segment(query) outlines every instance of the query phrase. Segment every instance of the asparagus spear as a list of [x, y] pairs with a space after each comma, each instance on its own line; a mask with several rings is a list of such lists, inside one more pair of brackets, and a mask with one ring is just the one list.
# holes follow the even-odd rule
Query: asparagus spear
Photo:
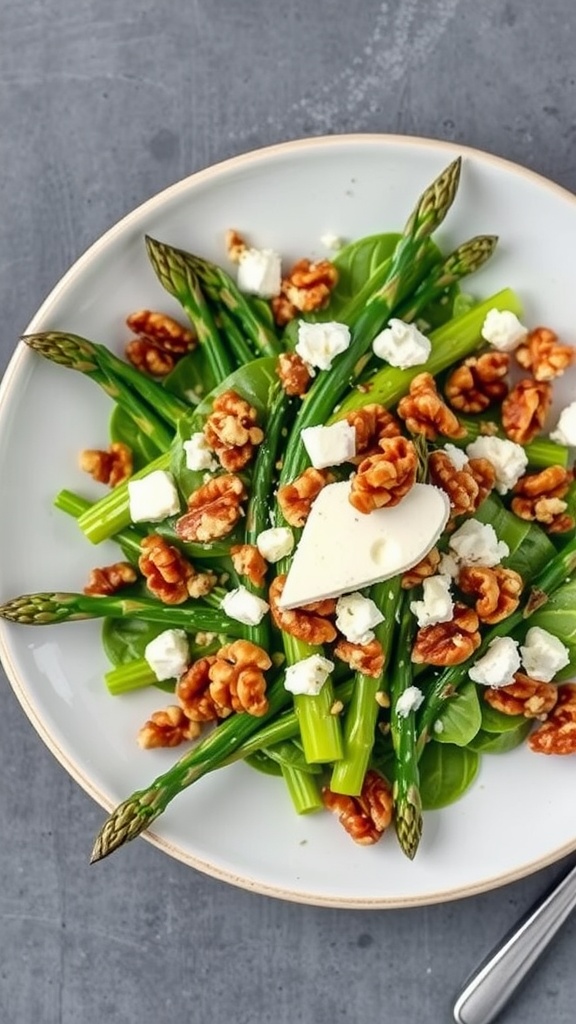
[[396, 834], [403, 852], [411, 859], [415, 858], [422, 832], [422, 808], [419, 787], [418, 759], [416, 752], [416, 728], [414, 711], [400, 714], [398, 710], [399, 699], [412, 684], [412, 665], [410, 656], [415, 628], [415, 619], [410, 609], [410, 591], [406, 591], [402, 598], [396, 660], [390, 683], [391, 697], [391, 732], [395, 755], [394, 801]]
[[465, 277], [477, 271], [492, 256], [498, 241], [497, 236], [483, 235], [476, 236], [460, 245], [441, 263], [433, 268], [428, 275], [411, 296], [396, 311], [396, 316], [406, 322], [412, 322], [425, 307], [441, 296], [444, 291]]

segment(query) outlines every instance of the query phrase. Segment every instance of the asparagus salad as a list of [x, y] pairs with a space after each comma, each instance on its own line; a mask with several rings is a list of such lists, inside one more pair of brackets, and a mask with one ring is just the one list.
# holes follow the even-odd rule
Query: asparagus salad
[[93, 545], [111, 537], [119, 545], [118, 561], [96, 567], [77, 593], [36, 593], [13, 598], [0, 608], [7, 620], [32, 625], [102, 618], [102, 641], [112, 666], [104, 681], [115, 700], [140, 687], [156, 687], [158, 706], [136, 736], [142, 748], [179, 747], [179, 760], [146, 788], [132, 794], [108, 817], [93, 847], [96, 861], [142, 833], [180, 792], [216, 768], [241, 759], [281, 778], [298, 813], [330, 811], [356, 843], [373, 844], [390, 830], [409, 859], [417, 854], [425, 811], [461, 798], [476, 777], [481, 757], [499, 755], [525, 742], [534, 754], [576, 753], [576, 685], [569, 682], [576, 663], [576, 502], [569, 448], [576, 443], [576, 402], [563, 411], [547, 435], [554, 380], [573, 363], [574, 351], [547, 325], [525, 325], [519, 298], [509, 287], [478, 301], [460, 291], [459, 282], [491, 258], [497, 239], [475, 236], [447, 256], [432, 238], [456, 197], [461, 168], [457, 159], [423, 192], [401, 234], [378, 234], [333, 249], [332, 258], [283, 266], [281, 256], [229, 230], [224, 268], [148, 236], [149, 262], [163, 286], [182, 306], [187, 325], [161, 312], [142, 310], [127, 317], [132, 334], [124, 360], [99, 343], [55, 330], [24, 337], [37, 354], [91, 377], [114, 401], [109, 447], [81, 452], [81, 466], [110, 490], [94, 504], [65, 489], [54, 500]]

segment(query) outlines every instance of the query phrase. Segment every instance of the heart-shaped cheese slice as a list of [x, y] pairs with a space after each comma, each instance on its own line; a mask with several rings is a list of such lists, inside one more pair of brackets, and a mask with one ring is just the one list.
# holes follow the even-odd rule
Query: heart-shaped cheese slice
[[325, 486], [314, 501], [293, 558], [280, 603], [281, 608], [288, 609], [357, 590], [400, 574], [418, 563], [436, 543], [448, 521], [450, 510], [448, 497], [443, 491], [429, 484], [415, 484], [398, 505], [364, 514], [356, 510], [349, 500], [350, 482], [344, 481]]

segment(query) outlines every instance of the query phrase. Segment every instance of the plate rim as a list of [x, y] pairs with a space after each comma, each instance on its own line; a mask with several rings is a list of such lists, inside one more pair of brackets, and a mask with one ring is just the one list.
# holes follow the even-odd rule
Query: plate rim
[[[24, 334], [36, 331], [71, 284], [120, 237], [155, 210], [192, 189], [251, 165], [280, 158], [287, 153], [349, 145], [372, 146], [399, 145], [460, 155], [526, 178], [539, 187], [555, 193], [559, 198], [576, 206], [576, 196], [570, 190], [542, 174], [512, 160], [473, 146], [425, 136], [390, 133], [343, 133], [298, 138], [251, 149], [202, 168], [160, 190], [129, 211], [100, 235], [79, 255], [51, 289], [25, 328]], [[248, 891], [294, 903], [343, 909], [396, 909], [441, 904], [485, 893], [520, 880], [559, 861], [576, 850], [576, 838], [549, 854], [477, 883], [424, 895], [380, 898], [336, 897], [299, 891], [265, 883], [217, 866], [189, 853], [151, 829], [142, 833], [142, 838], [172, 858], [208, 876]], [[73, 780], [105, 811], [111, 811], [115, 805], [75, 763], [61, 747], [39, 715], [10, 654], [6, 624], [0, 621], [0, 659], [13, 692], [31, 724], [48, 749]], [[20, 339], [9, 361], [0, 384], [0, 418], [9, 401], [11, 393], [32, 354]]]

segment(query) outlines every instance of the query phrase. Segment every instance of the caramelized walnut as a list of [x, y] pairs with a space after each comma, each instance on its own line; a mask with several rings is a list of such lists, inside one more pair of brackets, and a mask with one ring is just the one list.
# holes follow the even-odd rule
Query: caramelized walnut
[[461, 469], [457, 469], [448, 455], [439, 449], [430, 453], [428, 464], [430, 482], [444, 491], [449, 498], [451, 518], [473, 513], [479, 505], [479, 486], [475, 478], [470, 471], [467, 464]]
[[356, 436], [356, 457], [349, 461], [360, 463], [362, 459], [380, 452], [380, 441], [401, 435], [401, 428], [393, 414], [380, 404], [372, 403], [349, 413], [346, 417], [347, 422], [354, 427]]
[[476, 597], [475, 610], [480, 621], [489, 624], [495, 624], [508, 617], [518, 606], [523, 587], [522, 577], [513, 570], [499, 566], [492, 568], [477, 566], [464, 566], [459, 570], [458, 585], [465, 594]]
[[201, 729], [198, 723], [190, 720], [179, 706], [173, 705], [163, 710], [155, 712], [139, 731], [137, 739], [140, 747], [144, 749], [150, 749], [162, 747], [174, 747], [187, 740], [196, 739], [200, 734]]
[[514, 682], [506, 686], [495, 688], [486, 688], [484, 692], [484, 700], [492, 707], [504, 714], [512, 716], [521, 715], [527, 718], [541, 718], [547, 715], [555, 705], [558, 697], [558, 689], [556, 685], [535, 680], [519, 672], [514, 675]]
[[240, 545], [235, 545], [230, 548], [230, 554], [234, 568], [238, 575], [247, 577], [254, 586], [261, 587], [264, 585], [267, 568], [267, 563], [256, 546], [249, 544], [244, 544]]
[[353, 671], [362, 673], [377, 678], [383, 670], [386, 656], [381, 643], [376, 639], [362, 645], [341, 639], [333, 651], [338, 658], [348, 664]]
[[275, 320], [278, 325], [285, 325], [300, 312], [309, 312], [323, 308], [329, 302], [331, 291], [338, 280], [338, 272], [334, 264], [327, 260], [313, 262], [305, 258], [297, 262], [282, 280], [280, 294], [270, 301]]
[[287, 395], [302, 397], [307, 391], [312, 380], [312, 376], [304, 360], [295, 352], [285, 352], [279, 354], [276, 366], [276, 372]]
[[178, 535], [187, 541], [209, 542], [227, 535], [232, 531], [243, 513], [241, 504], [247, 497], [243, 481], [237, 476], [230, 473], [213, 478], [192, 493], [188, 499], [188, 511], [176, 521], [175, 528]]
[[125, 355], [129, 362], [141, 372], [156, 378], [166, 377], [174, 369], [176, 362], [176, 357], [160, 348], [150, 339], [138, 337], [128, 342], [125, 347]]
[[450, 666], [462, 663], [473, 654], [480, 644], [479, 621], [476, 611], [458, 602], [454, 606], [453, 618], [449, 621], [420, 628], [417, 633], [412, 652], [412, 662], [419, 664], [428, 664], [438, 666]]
[[280, 609], [279, 604], [286, 581], [286, 575], [277, 575], [269, 587], [269, 601], [272, 618], [278, 628], [299, 639], [313, 645], [319, 645], [332, 642], [337, 636], [336, 628], [327, 616], [335, 614], [336, 601], [331, 599], [290, 610]]
[[137, 574], [133, 566], [128, 562], [118, 562], [104, 567], [93, 568], [90, 573], [88, 582], [83, 591], [85, 595], [112, 595], [122, 588], [136, 582]]
[[179, 357], [194, 349], [196, 345], [196, 338], [194, 333], [173, 318], [163, 313], [146, 310], [141, 310], [128, 315], [126, 322], [129, 328], [138, 335], [152, 342], [162, 351]]
[[334, 482], [334, 477], [326, 470], [319, 470], [309, 467], [293, 481], [280, 487], [277, 494], [277, 500], [285, 520], [293, 527], [299, 527], [303, 526], [309, 514], [313, 502], [325, 485]]
[[576, 684], [562, 684], [557, 687], [558, 699], [547, 720], [534, 731], [528, 738], [528, 744], [533, 751], [545, 754], [556, 754], [563, 755], [576, 753]]
[[132, 450], [123, 442], [112, 442], [107, 450], [87, 449], [82, 451], [80, 455], [80, 468], [91, 475], [97, 482], [104, 483], [114, 488], [132, 476], [133, 468]]
[[385, 506], [392, 507], [398, 504], [415, 483], [418, 462], [416, 450], [413, 443], [402, 436], [383, 439], [380, 443], [380, 453], [363, 459], [358, 466], [358, 471], [352, 478], [349, 501], [359, 511], [366, 514], [374, 510]]
[[139, 567], [146, 580], [148, 590], [166, 604], [181, 604], [190, 597], [197, 598], [209, 593], [216, 583], [215, 574], [206, 572], [197, 573], [193, 566], [176, 547], [168, 543], [159, 534], [150, 534], [142, 540]]
[[193, 662], [176, 683], [175, 695], [185, 715], [192, 721], [197, 722], [213, 721], [230, 713], [223, 714], [223, 708], [217, 706], [210, 693], [210, 681], [209, 671], [216, 659], [215, 655], [208, 655]]
[[369, 770], [366, 774], [360, 795], [353, 797], [334, 793], [327, 787], [323, 787], [322, 794], [325, 807], [337, 815], [341, 824], [355, 842], [361, 845], [371, 845], [377, 842], [391, 822], [393, 815], [393, 801], [392, 788], [386, 779], [374, 770]]
[[234, 473], [244, 467], [252, 458], [255, 446], [260, 444], [264, 436], [263, 431], [256, 425], [257, 415], [256, 409], [233, 390], [229, 390], [216, 397], [213, 403], [213, 410], [206, 420], [203, 431], [207, 444], [215, 453], [224, 469]]
[[537, 327], [528, 334], [526, 341], [516, 349], [515, 356], [520, 366], [530, 371], [536, 381], [549, 381], [563, 373], [573, 363], [575, 351], [573, 347], [560, 342], [555, 332], [545, 327]]
[[239, 263], [242, 256], [248, 247], [246, 242], [242, 236], [234, 229], [230, 229], [226, 231], [225, 239], [225, 243], [227, 254], [230, 260], [235, 263]]
[[538, 381], [528, 378], [520, 381], [509, 393], [502, 403], [502, 424], [507, 437], [519, 444], [527, 444], [541, 431], [550, 407], [552, 394], [549, 382]]
[[435, 381], [432, 375], [426, 371], [414, 377], [410, 386], [409, 393], [400, 400], [397, 409], [398, 414], [405, 422], [409, 432], [423, 434], [427, 439], [433, 441], [439, 434], [447, 437], [456, 438], [463, 437], [467, 431], [460, 424], [456, 416], [445, 403], [438, 393]]
[[488, 459], [482, 458], [473, 458], [468, 461], [467, 469], [472, 475], [478, 486], [478, 493], [475, 504], [475, 510], [479, 508], [482, 503], [495, 486], [496, 478], [496, 471], [494, 466]]
[[441, 556], [437, 548], [433, 547], [423, 559], [403, 574], [401, 581], [401, 585], [405, 590], [420, 585], [424, 579], [436, 574], [440, 561]]
[[221, 709], [247, 713], [256, 717], [266, 714], [268, 707], [266, 692], [267, 685], [264, 672], [271, 667], [271, 659], [263, 649], [247, 640], [237, 640], [220, 648], [208, 671], [210, 682], [210, 694], [222, 717]]
[[522, 519], [536, 521], [553, 533], [566, 532], [575, 526], [574, 518], [566, 511], [567, 503], [563, 500], [573, 479], [573, 472], [557, 465], [546, 467], [538, 473], [526, 475], [519, 480], [513, 489], [514, 495], [511, 505], [513, 512]]
[[490, 351], [477, 356], [471, 356], [453, 370], [448, 377], [444, 390], [449, 403], [453, 408], [465, 413], [480, 413], [491, 405], [501, 402], [508, 392], [508, 387], [505, 378], [509, 369], [510, 357], [506, 352]]

